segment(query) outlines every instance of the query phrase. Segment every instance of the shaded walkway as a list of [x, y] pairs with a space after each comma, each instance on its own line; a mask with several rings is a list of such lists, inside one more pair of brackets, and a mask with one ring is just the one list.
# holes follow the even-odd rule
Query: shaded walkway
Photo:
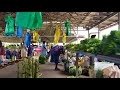
[[[64, 66], [62, 65], [57, 66], [61, 69], [60, 71], [56, 71], [54, 70], [55, 66], [56, 65], [52, 64], [48, 63], [50, 64], [44, 64], [42, 65], [41, 63], [40, 67], [40, 71], [42, 74], [42, 78], [66, 78], [69, 76], [65, 74], [64, 75], [63, 69], [64, 71]], [[15, 63], [14, 65], [10, 65], [2, 69], [0, 69], [0, 78], [16, 78], [17, 76], [17, 66]], [[89, 77], [83, 76], [81, 77], [83, 78], [87, 78]]]
[[[40, 72], [42, 73], [42, 77], [45, 78], [65, 78], [68, 76], [64, 74], [63, 75], [62, 71], [57, 71], [54, 70], [54, 64], [42, 64], [44, 65], [40, 65]], [[0, 78], [16, 78], [17, 76], [17, 65], [16, 64], [14, 65], [10, 65], [2, 69], [0, 69]], [[63, 66], [59, 65], [59, 68], [62, 70], [63, 70]]]

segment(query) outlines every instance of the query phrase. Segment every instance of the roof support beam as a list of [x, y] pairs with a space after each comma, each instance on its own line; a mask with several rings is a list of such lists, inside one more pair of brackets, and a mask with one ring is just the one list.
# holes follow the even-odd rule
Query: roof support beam
[[108, 16], [104, 18], [98, 22], [94, 25], [89, 28], [89, 30], [93, 28], [106, 20], [117, 14], [119, 12], [114, 12], [112, 13]]
[[82, 19], [83, 20], [78, 23], [81, 24], [82, 24], [82, 23], [87, 17], [87, 15], [88, 17], [91, 12], [88, 12], [86, 16]]

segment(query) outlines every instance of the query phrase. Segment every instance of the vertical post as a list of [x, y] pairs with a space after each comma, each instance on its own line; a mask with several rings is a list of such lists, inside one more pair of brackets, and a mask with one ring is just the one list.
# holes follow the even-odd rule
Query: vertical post
[[118, 30], [120, 30], [120, 12], [118, 12]]
[[100, 29], [98, 24], [98, 39], [100, 39]]
[[78, 25], [77, 27], [77, 36], [78, 34]]
[[87, 28], [88, 32], [88, 38], [90, 38], [89, 28], [88, 30]]
[[79, 52], [77, 52], [76, 55], [76, 78], [78, 78], [78, 62], [79, 56]]

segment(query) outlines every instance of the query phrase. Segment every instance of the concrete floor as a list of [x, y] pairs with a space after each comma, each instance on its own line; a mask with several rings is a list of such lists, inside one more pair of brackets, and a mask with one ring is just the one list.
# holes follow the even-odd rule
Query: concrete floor
[[[42, 78], [65, 78], [69, 75], [65, 75], [62, 71], [63, 71], [63, 66], [59, 65], [59, 69], [60, 67], [61, 71], [55, 71], [54, 68], [54, 64], [44, 64], [42, 65], [41, 63], [40, 67], [40, 71], [42, 74]], [[13, 64], [15, 65], [10, 65], [4, 68], [0, 69], [0, 78], [16, 78], [17, 76], [17, 64]]]
[[[54, 64], [48, 63], [47, 64], [43, 64], [43, 66], [41, 63], [40, 68], [40, 72], [42, 73], [42, 77], [40, 78], [66, 78], [69, 76], [65, 74], [64, 75], [63, 69], [64, 71], [63, 65], [59, 65], [59, 67], [61, 70], [60, 71], [56, 71], [54, 70], [55, 66]], [[0, 78], [17, 78], [17, 64], [13, 64], [15, 65], [10, 65], [2, 69], [0, 69]], [[82, 76], [83, 78], [87, 78], [88, 77]]]

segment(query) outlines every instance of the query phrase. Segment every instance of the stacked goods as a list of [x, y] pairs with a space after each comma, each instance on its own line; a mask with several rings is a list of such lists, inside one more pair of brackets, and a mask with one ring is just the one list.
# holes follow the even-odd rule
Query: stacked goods
[[17, 66], [18, 70], [17, 77], [20, 78], [40, 78], [40, 73], [39, 60], [35, 60], [34, 62], [33, 58], [28, 58], [30, 59], [23, 59], [22, 62], [22, 74], [20, 74], [20, 69], [19, 66], [20, 68], [19, 64], [20, 65], [18, 62]]
[[110, 35], [104, 36], [103, 37], [102, 41], [98, 39], [92, 38], [87, 39], [83, 40], [82, 40], [80, 44], [67, 44], [65, 47], [66, 49], [72, 51], [72, 52], [75, 51], [73, 52], [77, 51], [81, 51], [91, 53], [95, 55], [99, 55], [97, 54], [102, 55], [117, 57], [120, 57], [119, 54], [120, 56], [120, 32], [119, 30], [117, 31], [111, 31]]
[[[75, 77], [76, 73], [76, 66], [70, 66], [69, 69], [69, 73], [70, 75], [74, 75]], [[82, 68], [80, 66], [78, 69], [78, 75], [79, 77], [82, 73]]]

